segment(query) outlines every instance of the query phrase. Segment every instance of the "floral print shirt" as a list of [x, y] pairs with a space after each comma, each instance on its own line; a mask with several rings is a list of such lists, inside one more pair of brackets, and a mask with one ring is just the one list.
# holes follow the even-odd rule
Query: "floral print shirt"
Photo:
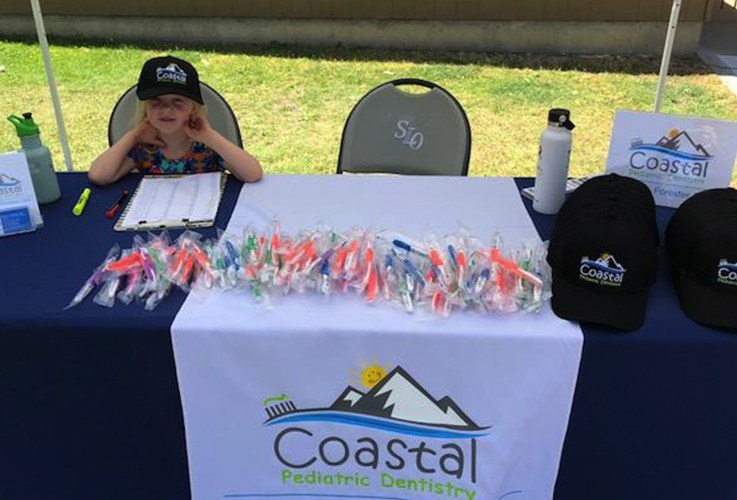
[[194, 142], [188, 152], [178, 159], [172, 160], [165, 157], [158, 146], [143, 144], [137, 144], [126, 155], [135, 161], [136, 166], [143, 174], [187, 174], [222, 171], [224, 167], [223, 158], [217, 153], [200, 142]]

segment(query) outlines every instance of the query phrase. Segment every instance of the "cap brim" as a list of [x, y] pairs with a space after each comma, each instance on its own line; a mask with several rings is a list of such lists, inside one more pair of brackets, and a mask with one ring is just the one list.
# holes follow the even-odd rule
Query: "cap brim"
[[682, 309], [687, 316], [698, 323], [708, 326], [729, 328], [733, 329], [737, 328], [737, 295], [716, 290], [695, 281], [682, 271], [676, 270], [678, 274], [676, 281], [676, 287]]
[[204, 104], [201, 97], [179, 86], [166, 86], [158, 85], [154, 88], [142, 90], [137, 90], [137, 97], [141, 100], [145, 100], [168, 94], [180, 95], [191, 99], [200, 104]]
[[551, 303], [554, 313], [558, 316], [565, 319], [599, 324], [626, 331], [632, 331], [638, 329], [644, 322], [648, 295], [648, 291], [627, 294], [599, 293], [590, 289], [571, 284], [554, 273], [552, 287], [552, 296]]

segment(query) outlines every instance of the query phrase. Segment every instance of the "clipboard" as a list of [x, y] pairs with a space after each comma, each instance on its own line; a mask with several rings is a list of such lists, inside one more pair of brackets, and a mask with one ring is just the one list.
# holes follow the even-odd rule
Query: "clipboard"
[[115, 231], [142, 231], [175, 228], [200, 228], [213, 226], [221, 200], [227, 179], [225, 172], [214, 172], [182, 175], [147, 175], [142, 178], [131, 198], [125, 207], [114, 226]]

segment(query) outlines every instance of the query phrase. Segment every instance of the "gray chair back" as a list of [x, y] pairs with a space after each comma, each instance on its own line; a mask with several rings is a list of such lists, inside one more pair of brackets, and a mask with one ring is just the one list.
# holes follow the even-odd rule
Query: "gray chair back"
[[[357, 104], [348, 117], [343, 131], [337, 173], [386, 173], [424, 175], [444, 175], [467, 176], [470, 156], [471, 134], [469, 123], [462, 106], [449, 92], [434, 83], [418, 79], [401, 79], [385, 83], [368, 92]], [[423, 86], [428, 90], [422, 93], [408, 93], [399, 88], [407, 85]]]
[[[217, 131], [232, 143], [243, 147], [240, 131], [237, 120], [231, 108], [222, 96], [207, 84], [200, 82], [201, 91], [204, 103], [207, 109], [207, 118], [213, 129]], [[136, 109], [137, 97], [135, 92], [138, 85], [134, 85], [123, 94], [115, 105], [110, 117], [108, 127], [108, 140], [110, 146], [116, 142], [135, 125], [133, 121]]]

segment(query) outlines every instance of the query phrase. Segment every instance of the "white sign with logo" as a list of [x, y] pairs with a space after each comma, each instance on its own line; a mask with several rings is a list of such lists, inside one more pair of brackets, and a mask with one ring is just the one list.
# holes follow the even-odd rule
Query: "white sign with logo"
[[615, 173], [639, 179], [650, 187], [657, 205], [675, 208], [692, 195], [703, 190], [729, 186], [737, 152], [737, 122], [643, 112], [620, 110], [616, 113], [606, 169], [607, 173]]
[[43, 222], [33, 186], [29, 168], [25, 154], [21, 152], [0, 154], [0, 236], [32, 231], [43, 225]]

